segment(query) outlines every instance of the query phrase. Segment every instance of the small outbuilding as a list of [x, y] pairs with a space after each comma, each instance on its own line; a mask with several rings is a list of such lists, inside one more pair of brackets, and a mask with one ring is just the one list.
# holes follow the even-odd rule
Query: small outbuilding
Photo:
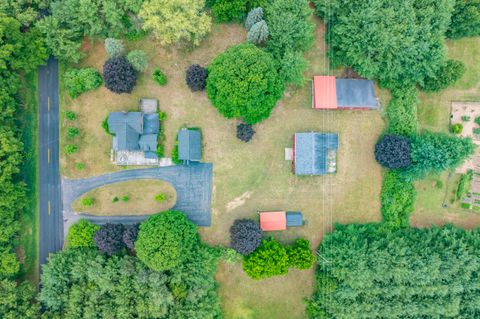
[[373, 81], [362, 79], [344, 79], [336, 78], [333, 76], [314, 76], [313, 80], [312, 97], [312, 108], [317, 109], [322, 109], [326, 110], [331, 109], [375, 109], [379, 107], [378, 101], [375, 95]]
[[293, 170], [296, 175], [322, 175], [336, 172], [336, 161], [338, 146], [338, 135], [334, 133], [307, 132], [305, 133], [296, 133], [293, 138]]
[[179, 159], [187, 162], [192, 161], [196, 162], [201, 161], [202, 155], [201, 132], [197, 129], [192, 129], [182, 128], [178, 133], [178, 157]]
[[274, 211], [263, 211], [259, 212], [260, 218], [260, 228], [264, 231], [280, 231], [285, 230], [289, 227], [298, 227], [303, 225], [303, 216], [301, 212]]
[[304, 222], [303, 220], [303, 216], [301, 212], [288, 212], [287, 210], [286, 215], [286, 221], [287, 227], [298, 227], [303, 226]]

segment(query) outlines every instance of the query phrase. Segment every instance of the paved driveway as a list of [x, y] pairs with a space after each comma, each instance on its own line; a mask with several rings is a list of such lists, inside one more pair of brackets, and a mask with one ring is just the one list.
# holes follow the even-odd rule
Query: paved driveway
[[176, 189], [177, 195], [177, 201], [173, 209], [183, 211], [190, 220], [199, 226], [209, 226], [211, 222], [211, 212], [212, 164], [206, 163], [194, 163], [187, 166], [183, 165], [145, 169], [136, 169], [128, 170], [82, 179], [62, 179], [62, 186], [63, 203], [64, 215], [64, 228], [65, 234], [68, 233], [69, 226], [81, 218], [85, 218], [95, 223], [100, 224], [110, 222], [132, 223], [139, 222], [149, 216], [113, 216], [103, 217], [84, 214], [75, 214], [72, 210], [71, 205], [76, 198], [91, 190], [104, 185], [125, 181], [139, 179], [159, 179], [168, 182]]

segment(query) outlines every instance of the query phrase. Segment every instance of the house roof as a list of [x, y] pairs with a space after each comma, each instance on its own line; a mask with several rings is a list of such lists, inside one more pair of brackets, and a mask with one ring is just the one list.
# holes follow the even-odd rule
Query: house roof
[[180, 160], [199, 161], [201, 160], [202, 154], [201, 138], [201, 134], [199, 130], [190, 129], [182, 128], [178, 133], [178, 157]]
[[159, 131], [159, 117], [158, 113], [153, 113], [155, 114], [145, 114], [143, 118], [143, 134], [157, 134]]
[[336, 86], [337, 104], [339, 108], [378, 108], [379, 104], [375, 96], [373, 81], [361, 79], [336, 79]]
[[303, 216], [301, 212], [286, 212], [286, 223], [287, 227], [295, 227], [302, 226], [303, 224]]
[[146, 135], [141, 135], [139, 140], [138, 143], [140, 147], [141, 150], [145, 152], [152, 151], [156, 151], [157, 147], [157, 135], [155, 134], [144, 134]]
[[329, 152], [334, 151], [335, 153], [338, 148], [338, 135], [334, 133], [326, 133], [310, 132], [308, 133], [296, 133], [294, 139], [294, 157], [294, 169], [296, 175], [320, 175], [327, 174], [329, 171], [328, 166], [329, 162], [328, 158]]
[[157, 112], [158, 110], [158, 101], [157, 99], [147, 98], [144, 98], [140, 99], [140, 110], [147, 114], [153, 114]]
[[285, 230], [287, 225], [286, 222], [286, 212], [284, 211], [274, 211], [270, 212], [260, 212], [260, 228], [264, 231], [274, 231]]
[[336, 85], [336, 81], [334, 76], [314, 76], [313, 83], [313, 108], [318, 109], [337, 109]]
[[108, 126], [111, 133], [117, 134], [117, 132], [125, 128], [126, 125], [130, 126], [131, 128], [139, 134], [143, 134], [143, 113], [139, 112], [113, 112], [109, 114], [108, 121]]

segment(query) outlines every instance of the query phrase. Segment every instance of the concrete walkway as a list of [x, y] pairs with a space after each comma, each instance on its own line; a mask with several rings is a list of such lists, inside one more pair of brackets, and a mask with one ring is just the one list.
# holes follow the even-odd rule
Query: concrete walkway
[[177, 193], [177, 201], [175, 205], [172, 209], [179, 210], [185, 213], [190, 220], [199, 226], [209, 226], [211, 222], [211, 212], [212, 164], [206, 163], [195, 163], [187, 166], [183, 165], [145, 169], [136, 169], [128, 170], [82, 179], [62, 179], [63, 215], [64, 213], [64, 231], [66, 235], [70, 226], [82, 217], [95, 223], [101, 224], [109, 222], [116, 223], [135, 223], [143, 220], [149, 216], [96, 216], [84, 214], [77, 214], [72, 211], [71, 205], [75, 199], [89, 191], [104, 185], [125, 181], [140, 179], [159, 179], [170, 183], [175, 189]]

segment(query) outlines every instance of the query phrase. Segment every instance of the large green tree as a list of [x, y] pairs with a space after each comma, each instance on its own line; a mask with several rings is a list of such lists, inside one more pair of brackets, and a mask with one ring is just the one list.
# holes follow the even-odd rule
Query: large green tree
[[476, 36], [480, 35], [480, 0], [456, 0], [451, 20], [451, 23], [447, 31], [447, 35], [449, 38], [458, 39], [464, 37], [472, 36]]
[[387, 231], [380, 223], [367, 225], [337, 225], [334, 232], [325, 237], [318, 251], [317, 290], [309, 302], [308, 311], [310, 318], [334, 318], [338, 319], [375, 318], [480, 318], [480, 288], [478, 281], [480, 274], [480, 233], [478, 229], [470, 231], [455, 228], [451, 226], [427, 229], [406, 228], [393, 232]]
[[18, 318], [27, 319], [35, 319], [39, 318], [40, 308], [38, 305], [33, 302], [35, 295], [35, 291], [33, 287], [26, 283], [18, 285], [14, 280], [0, 280], [0, 318], [9, 319], [14, 319]]
[[252, 124], [259, 122], [269, 117], [270, 113], [283, 94], [284, 86], [277, 72], [274, 60], [270, 54], [256, 47], [252, 44], [242, 44], [232, 47], [215, 58], [208, 68], [207, 91], [208, 96], [214, 106], [218, 109], [221, 114], [227, 118], [243, 118], [247, 123]]
[[433, 76], [444, 63], [444, 41], [445, 33], [450, 23], [451, 14], [455, 0], [380, 0], [364, 1], [334, 0], [330, 1], [320, 0], [313, 0], [317, 8], [317, 13], [327, 22], [328, 32], [326, 37], [330, 44], [329, 55], [333, 67], [341, 65], [353, 67], [361, 76], [371, 79], [378, 79], [380, 83], [389, 88], [410, 86], [422, 82], [428, 76]]

